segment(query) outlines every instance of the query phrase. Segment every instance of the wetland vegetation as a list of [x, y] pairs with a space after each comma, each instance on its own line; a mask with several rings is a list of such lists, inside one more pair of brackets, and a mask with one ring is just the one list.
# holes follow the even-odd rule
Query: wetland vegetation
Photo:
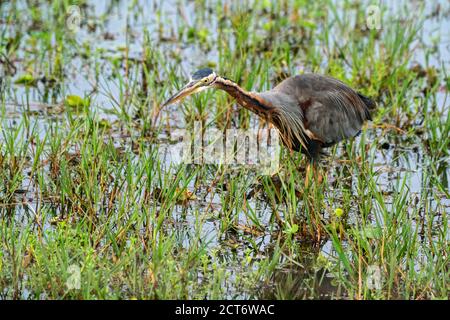
[[[0, 2], [0, 299], [425, 299], [448, 299], [450, 286], [449, 245], [450, 79], [450, 4], [445, 1], [387, 1], [368, 9], [375, 1], [290, 0], [236, 1], [211, 0], [177, 1], [125, 1], [13, 0]], [[305, 186], [306, 157], [281, 147], [278, 185], [252, 167], [172, 163], [170, 147], [180, 139], [174, 133], [179, 129], [191, 130], [197, 120], [206, 128], [255, 128], [267, 126], [254, 115], [241, 108], [223, 92], [209, 90], [161, 110], [160, 105], [185, 82], [190, 72], [208, 66], [249, 90], [264, 91], [290, 76], [307, 72], [325, 73], [341, 80], [377, 101], [377, 108], [360, 136], [331, 148], [321, 162], [326, 172], [321, 183], [314, 181]]]

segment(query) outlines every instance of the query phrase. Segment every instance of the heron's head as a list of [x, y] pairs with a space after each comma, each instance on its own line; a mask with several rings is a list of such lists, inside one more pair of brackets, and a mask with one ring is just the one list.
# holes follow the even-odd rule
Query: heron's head
[[193, 94], [208, 88], [212, 86], [217, 76], [213, 70], [209, 68], [205, 68], [199, 70], [192, 74], [190, 80], [182, 89], [167, 100], [163, 105], [164, 106], [172, 104], [185, 98]]

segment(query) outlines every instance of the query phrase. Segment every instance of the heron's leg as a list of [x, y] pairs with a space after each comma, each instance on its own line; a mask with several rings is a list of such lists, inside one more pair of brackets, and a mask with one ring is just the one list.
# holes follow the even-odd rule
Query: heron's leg
[[309, 187], [310, 177], [311, 167], [312, 165], [310, 161], [309, 161], [306, 168], [305, 177], [305, 189]]
[[277, 208], [273, 208], [272, 210], [272, 214], [275, 218], [277, 222], [277, 224], [281, 227], [283, 227], [285, 222], [280, 216], [277, 210], [275, 209]]
[[321, 184], [323, 180], [322, 170], [321, 169], [318, 165], [314, 164], [313, 163], [313, 168], [314, 172], [313, 172], [315, 180], [318, 184]]
[[321, 169], [316, 161], [310, 161], [307, 166], [306, 168], [305, 183], [305, 188], [309, 187], [310, 180], [313, 179], [316, 183], [317, 184], [321, 184], [323, 180], [323, 176], [321, 170]]
[[307, 148], [306, 153], [308, 160], [309, 160], [306, 169], [305, 188], [309, 186], [311, 175], [312, 170], [312, 177], [316, 183], [321, 183], [322, 179], [320, 172], [318, 169], [319, 161], [321, 154], [322, 146], [322, 142], [315, 140], [309, 140], [307, 144]]

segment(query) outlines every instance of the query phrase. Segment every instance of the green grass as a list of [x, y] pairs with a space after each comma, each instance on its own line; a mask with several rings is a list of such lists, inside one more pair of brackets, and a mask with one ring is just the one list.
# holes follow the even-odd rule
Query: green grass
[[[449, 164], [450, 134], [448, 51], [440, 52], [438, 43], [448, 41], [440, 32], [426, 33], [425, 25], [439, 25], [450, 12], [447, 6], [435, 17], [417, 8], [417, 18], [395, 19], [392, 11], [382, 7], [381, 30], [365, 30], [365, 12], [368, 2], [298, 1], [268, 1], [250, 6], [219, 1], [198, 1], [149, 9], [139, 2], [112, 1], [94, 17], [91, 1], [38, 1], [34, 6], [25, 1], [11, 1], [0, 6], [0, 299], [166, 299], [241, 298], [312, 299], [316, 298], [387, 299], [449, 299]], [[223, 92], [207, 91], [161, 111], [159, 105], [186, 81], [186, 73], [207, 65], [249, 90], [267, 90], [286, 77], [305, 72], [328, 73], [377, 100], [378, 108], [360, 136], [330, 149], [321, 169], [325, 180], [320, 184], [305, 175], [306, 159], [282, 148], [279, 174], [281, 186], [252, 169], [212, 165], [172, 164], [163, 158], [165, 148], [176, 140], [174, 129], [192, 129], [195, 121], [223, 130], [227, 128], [258, 128], [259, 119], [240, 107]], [[67, 8], [74, 3], [80, 6], [82, 15], [80, 31], [74, 34], [66, 29]], [[79, 290], [67, 286], [74, 275], [73, 265], [80, 269], [81, 283]], [[372, 270], [380, 270], [381, 288], [371, 286]], [[118, 11], [128, 12], [120, 19], [113, 15]], [[407, 13], [406, 2], [396, 9]]]

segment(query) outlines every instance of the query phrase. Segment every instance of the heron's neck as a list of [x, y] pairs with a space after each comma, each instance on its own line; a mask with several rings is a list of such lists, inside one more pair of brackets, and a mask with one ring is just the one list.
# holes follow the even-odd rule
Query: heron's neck
[[253, 92], [249, 92], [242, 88], [231, 80], [224, 78], [218, 76], [214, 84], [214, 87], [225, 91], [231, 96], [243, 107], [257, 114], [257, 115], [270, 118], [271, 114], [274, 112], [275, 108], [271, 103], [264, 99], [258, 94]]

